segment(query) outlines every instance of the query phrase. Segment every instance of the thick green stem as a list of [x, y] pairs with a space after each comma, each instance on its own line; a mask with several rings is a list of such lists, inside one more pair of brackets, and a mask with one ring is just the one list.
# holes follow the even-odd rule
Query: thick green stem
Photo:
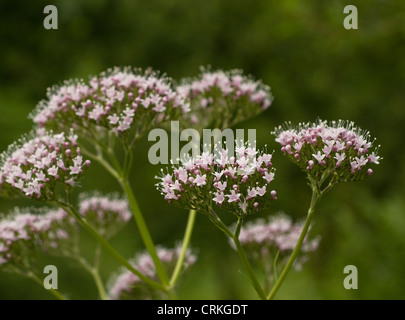
[[190, 210], [187, 224], [182, 244], [182, 248], [179, 256], [174, 270], [172, 276], [170, 280], [170, 287], [174, 287], [176, 283], [180, 274], [184, 261], [188, 246], [189, 246], [190, 241], [197, 213], [196, 210]]
[[112, 150], [112, 149], [107, 150], [111, 161], [113, 162], [113, 168], [108, 162], [103, 159], [101, 152], [98, 152], [98, 154], [94, 159], [98, 161], [120, 184], [123, 190], [126, 195], [136, 223], [142, 239], [146, 248], [154, 263], [159, 278], [163, 285], [164, 291], [168, 291], [165, 289], [169, 284], [169, 279], [167, 273], [156, 252], [156, 249], [135, 197], [129, 182], [128, 178], [130, 167], [132, 163], [132, 155], [129, 149], [125, 148], [125, 166], [122, 170]]
[[307, 217], [303, 228], [297, 243], [291, 255], [280, 276], [272, 289], [267, 297], [267, 300], [273, 300], [286, 277], [291, 268], [295, 261], [297, 256], [299, 253], [304, 240], [309, 229], [316, 205], [320, 197], [320, 194], [317, 188], [312, 187], [312, 195], [310, 207], [309, 206]]
[[156, 249], [145, 222], [131, 187], [127, 179], [125, 178], [120, 180], [120, 183], [124, 192], [126, 195], [131, 209], [140, 234], [145, 246], [153, 261], [158, 275], [162, 283], [165, 287], [169, 285], [169, 279], [166, 271], [156, 252]]

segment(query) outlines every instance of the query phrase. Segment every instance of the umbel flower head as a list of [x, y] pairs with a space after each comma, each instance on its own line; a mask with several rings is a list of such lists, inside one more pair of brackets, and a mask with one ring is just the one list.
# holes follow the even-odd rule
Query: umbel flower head
[[269, 87], [258, 81], [253, 80], [251, 77], [245, 76], [241, 70], [234, 70], [226, 72], [222, 71], [211, 71], [202, 69], [202, 73], [197, 78], [184, 80], [182, 84], [177, 87], [177, 92], [190, 101], [190, 105], [191, 111], [183, 116], [185, 127], [210, 128], [208, 127], [223, 129], [227, 128], [256, 115], [267, 109], [271, 105], [273, 98]]
[[372, 165], [378, 164], [381, 158], [378, 154], [378, 147], [372, 146], [375, 140], [370, 140], [370, 136], [369, 132], [364, 131], [357, 127], [351, 122], [341, 120], [329, 122], [319, 120], [318, 122], [314, 123], [299, 124], [298, 128], [293, 128], [289, 123], [276, 129], [273, 133], [276, 137], [276, 142], [280, 143], [282, 147], [281, 150], [285, 155], [307, 173], [310, 178], [314, 181], [323, 183], [329, 178], [333, 184], [341, 181], [359, 181], [372, 174]]
[[157, 188], [168, 202], [172, 202], [183, 208], [196, 210], [210, 215], [213, 203], [239, 216], [250, 214], [264, 209], [270, 201], [276, 199], [276, 191], [272, 190], [269, 185], [274, 180], [275, 170], [271, 164], [272, 155], [257, 150], [246, 143], [236, 147], [236, 157], [229, 154], [228, 149], [223, 148], [220, 144], [214, 148], [214, 152], [206, 151], [194, 158], [187, 158], [182, 160], [179, 165], [173, 165], [171, 172], [158, 177], [161, 181], [157, 184]]
[[40, 214], [32, 214], [33, 210], [24, 209], [26, 210], [17, 210], [6, 218], [0, 221], [0, 269], [11, 272], [18, 272], [22, 273], [39, 271], [43, 270], [36, 270], [36, 263], [39, 252], [43, 252], [55, 255], [68, 255], [72, 253], [73, 244], [74, 240], [78, 233], [78, 226], [75, 222], [74, 218], [70, 217], [67, 213], [60, 209], [47, 211]]
[[[257, 261], [268, 265], [264, 267], [270, 267], [269, 263], [277, 256], [277, 260], [280, 264], [284, 263], [294, 249], [297, 243], [303, 228], [303, 223], [293, 223], [291, 218], [283, 213], [278, 214], [267, 219], [258, 219], [254, 221], [246, 223], [242, 228], [239, 235], [239, 240], [243, 247], [245, 247], [247, 253]], [[301, 255], [295, 263], [295, 267], [299, 268], [305, 260], [308, 253], [315, 251], [318, 247], [319, 241], [319, 236], [309, 240], [306, 236], [301, 249]], [[234, 243], [230, 241], [231, 246], [235, 248]]]
[[[148, 299], [152, 299], [156, 294], [144, 282], [131, 272], [126, 269], [122, 269], [120, 273], [114, 276], [110, 282], [108, 295], [109, 299], [114, 300]], [[177, 260], [181, 251], [181, 246], [178, 246], [173, 249], [169, 249], [162, 247], [157, 247], [157, 254], [169, 274], [173, 272]], [[154, 267], [154, 264], [149, 254], [145, 252], [138, 255], [131, 263], [136, 268], [144, 274], [152, 279], [157, 279], [157, 274]], [[183, 266], [184, 270], [190, 267], [196, 262], [197, 258], [196, 254], [189, 249], [187, 249]]]
[[41, 101], [31, 116], [34, 122], [41, 128], [52, 129], [56, 131], [67, 131], [72, 127], [81, 135], [85, 135], [92, 139], [102, 137], [110, 131], [129, 141], [138, 137], [151, 127], [165, 121], [178, 118], [181, 114], [189, 111], [189, 105], [171, 87], [170, 79], [159, 75], [155, 72], [148, 70], [144, 73], [139, 69], [132, 69], [128, 67], [123, 69], [117, 68], [110, 69], [91, 79], [87, 82], [80, 80], [73, 80], [67, 81], [61, 86], [55, 86], [48, 90], [46, 100]]
[[[34, 261], [40, 251], [53, 255], [76, 256], [76, 251], [75, 247], [78, 242], [79, 230], [76, 220], [61, 209], [44, 209], [38, 212], [38, 209], [17, 209], [0, 222], [0, 267], [13, 266], [9, 270], [11, 271], [15, 269], [28, 271], [33, 268]], [[124, 226], [131, 219], [131, 214], [128, 209], [128, 204], [126, 200], [118, 197], [116, 194], [108, 195], [94, 194], [90, 196], [85, 194], [80, 194], [79, 208], [79, 212], [86, 220], [91, 225], [103, 236], [107, 238], [112, 236]]]
[[132, 215], [128, 207], [128, 203], [126, 199], [120, 198], [117, 194], [103, 195], [96, 193], [91, 195], [85, 194], [80, 195], [81, 200], [79, 202], [79, 212], [103, 237], [108, 238], [113, 236], [131, 219]]
[[21, 139], [16, 143], [12, 144], [8, 149], [0, 155], [0, 195], [7, 196], [20, 196], [44, 200], [54, 200], [55, 196], [56, 186], [61, 185], [65, 188], [72, 188], [81, 177], [86, 169], [90, 165], [90, 161], [84, 159], [76, 142], [77, 137], [72, 131], [69, 135], [64, 133], [54, 134], [51, 132], [42, 132], [40, 136], [32, 137], [27, 136]]

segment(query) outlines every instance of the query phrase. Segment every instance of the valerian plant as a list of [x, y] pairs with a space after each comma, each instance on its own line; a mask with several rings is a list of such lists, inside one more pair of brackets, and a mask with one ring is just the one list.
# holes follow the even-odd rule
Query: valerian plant
[[[339, 182], [358, 181], [370, 176], [381, 159], [370, 135], [350, 122], [341, 121], [306, 123], [295, 128], [289, 122], [271, 132], [281, 146], [281, 152], [305, 172], [312, 191], [311, 203], [305, 221], [295, 222], [284, 213], [271, 214], [267, 219], [250, 220], [260, 211], [271, 211], [273, 202], [277, 200], [277, 193], [272, 186], [277, 173], [272, 162], [273, 152], [256, 148], [256, 141], [235, 141], [236, 148], [230, 148], [221, 141], [222, 137], [214, 134], [212, 144], [194, 147], [204, 149], [201, 154], [181, 154], [179, 159], [173, 159], [169, 168], [161, 170], [156, 187], [167, 202], [189, 211], [183, 239], [171, 248], [156, 244], [133, 191], [129, 175], [134, 166], [134, 151], [140, 138], [149, 131], [170, 121], [179, 121], [181, 125], [198, 131], [216, 128], [224, 130], [260, 113], [269, 108], [273, 100], [270, 87], [238, 70], [224, 71], [203, 69], [199, 77], [184, 79], [176, 86], [170, 78], [149, 69], [144, 71], [128, 67], [110, 69], [87, 80], [79, 79], [69, 80], [48, 90], [46, 99], [40, 102], [30, 116], [34, 124], [34, 128], [0, 155], [0, 196], [7, 198], [23, 198], [41, 202], [45, 208], [17, 208], [0, 219], [0, 269], [28, 277], [41, 284], [38, 254], [63, 256], [74, 261], [88, 272], [97, 287], [100, 299], [175, 299], [180, 277], [186, 269], [197, 262], [197, 250], [189, 248], [197, 213], [208, 218], [227, 238], [239, 256], [245, 275], [260, 299], [273, 299], [293, 265], [298, 270], [318, 245], [319, 237], [311, 239], [308, 234], [316, 206], [323, 195]], [[93, 191], [76, 196], [82, 178], [93, 168], [92, 162], [98, 162], [118, 183], [123, 194], [103, 195]], [[135, 254], [133, 259], [125, 259], [109, 242], [132, 217], [135, 222], [145, 249]], [[100, 257], [102, 248], [122, 266], [110, 279], [107, 288], [100, 274]], [[80, 228], [89, 233], [98, 243], [91, 263], [80, 251]], [[228, 212], [234, 220], [234, 224], [226, 225], [222, 216]], [[67, 299], [64, 294], [55, 289], [50, 289], [56, 298]]]

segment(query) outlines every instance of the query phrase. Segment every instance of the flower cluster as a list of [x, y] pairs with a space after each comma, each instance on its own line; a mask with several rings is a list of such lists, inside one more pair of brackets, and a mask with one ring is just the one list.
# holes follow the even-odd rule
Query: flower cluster
[[190, 100], [191, 112], [185, 115], [185, 123], [189, 126], [205, 128], [211, 127], [224, 129], [258, 114], [269, 107], [273, 99], [269, 87], [244, 75], [241, 70], [233, 70], [228, 72], [218, 71], [212, 72], [204, 70], [198, 78], [190, 80], [185, 80], [182, 85], [178, 86], [177, 92], [186, 98]]
[[[124, 268], [119, 274], [114, 276], [110, 286], [108, 295], [111, 300], [147, 299], [153, 298], [153, 292], [149, 287], [144, 284], [144, 282], [131, 272]], [[161, 247], [157, 247], [157, 255], [169, 273], [173, 272], [177, 260], [181, 251], [181, 247], [179, 246], [173, 249], [169, 249]], [[147, 276], [155, 280], [157, 277], [153, 262], [149, 254], [145, 253], [141, 253], [131, 262], [133, 266]], [[194, 264], [197, 259], [196, 255], [189, 249], [187, 249], [183, 265], [183, 269], [186, 269]]]
[[340, 121], [325, 122], [327, 121], [320, 121], [313, 123], [300, 124], [298, 129], [293, 129], [289, 123], [284, 127], [279, 127], [272, 133], [276, 135], [276, 142], [280, 143], [282, 152], [302, 169], [318, 182], [323, 180], [327, 177], [332, 174], [336, 182], [341, 181], [357, 181], [361, 180], [368, 175], [372, 174], [371, 164], [379, 164], [378, 147], [374, 148], [368, 132], [364, 132], [359, 128], [355, 126], [353, 122]]
[[16, 211], [7, 218], [0, 221], [0, 267], [7, 271], [14, 271], [27, 272], [35, 270], [35, 260], [38, 256], [38, 252], [46, 252], [61, 255], [65, 255], [72, 251], [73, 244], [72, 244], [77, 234], [77, 226], [74, 219], [61, 209], [56, 210], [51, 210], [45, 213], [37, 214]]
[[276, 200], [276, 191], [270, 189], [269, 184], [274, 180], [275, 170], [271, 164], [272, 154], [261, 153], [257, 150], [244, 144], [236, 147], [236, 157], [230, 155], [227, 149], [217, 146], [213, 153], [206, 151], [194, 158], [184, 159], [179, 166], [173, 165], [173, 172], [156, 178], [162, 180], [156, 186], [167, 201], [173, 202], [186, 209], [195, 209], [204, 213], [211, 213], [213, 201], [217, 205], [239, 216], [249, 214], [265, 208], [270, 199]]
[[[287, 258], [296, 245], [300, 236], [303, 227], [303, 223], [293, 223], [290, 217], [284, 214], [280, 213], [277, 215], [272, 217], [266, 221], [265, 219], [259, 219], [255, 221], [246, 223], [242, 228], [240, 232], [239, 239], [240, 243], [245, 247], [247, 252], [255, 258], [261, 261], [271, 261], [270, 256], [274, 259], [278, 252], [280, 262]], [[294, 266], [299, 267], [305, 259], [305, 255], [316, 250], [318, 248], [319, 238], [315, 238], [311, 240], [305, 237], [301, 250], [301, 256]], [[234, 247], [233, 241], [229, 243]]]
[[[35, 209], [27, 209], [22, 211], [16, 211], [10, 214], [8, 218], [0, 221], [0, 265], [10, 264], [21, 269], [29, 267], [28, 262], [37, 256], [38, 251], [43, 251], [61, 255], [70, 256], [75, 255], [75, 244], [73, 241], [77, 242], [78, 232], [78, 225], [75, 219], [61, 209], [55, 210], [49, 210], [35, 214]], [[90, 196], [81, 193], [79, 204], [79, 212], [87, 221], [91, 225], [102, 235], [107, 238], [112, 236], [130, 220], [131, 214], [128, 208], [128, 204], [126, 200], [120, 198], [116, 195], [108, 195], [104, 196], [97, 194]]]
[[90, 165], [90, 161], [84, 159], [77, 144], [77, 135], [64, 133], [56, 134], [49, 132], [44, 132], [40, 135], [31, 139], [23, 138], [17, 143], [12, 144], [8, 149], [0, 155], [0, 194], [10, 196], [14, 195], [40, 199], [43, 200], [54, 200], [56, 185], [61, 184], [66, 188], [72, 187], [80, 178], [83, 174], [84, 170]]
[[86, 218], [86, 219], [100, 234], [106, 238], [110, 238], [114, 235], [131, 219], [132, 215], [128, 207], [128, 203], [126, 199], [122, 199], [115, 195], [110, 195], [104, 196], [96, 194], [91, 196], [85, 195], [86, 196], [81, 195], [81, 200], [79, 203], [79, 213]]
[[118, 135], [128, 136], [129, 132], [136, 137], [142, 134], [152, 126], [171, 119], [175, 119], [183, 113], [189, 112], [189, 104], [171, 88], [170, 78], [159, 77], [157, 73], [150, 71], [133, 70], [129, 68], [120, 69], [114, 68], [102, 73], [98, 76], [92, 78], [87, 82], [77, 80], [66, 81], [64, 85], [59, 87], [54, 87], [48, 90], [47, 99], [40, 102], [35, 111], [31, 116], [34, 122], [41, 128], [68, 131], [71, 127], [82, 134], [91, 135], [104, 134], [111, 131]]

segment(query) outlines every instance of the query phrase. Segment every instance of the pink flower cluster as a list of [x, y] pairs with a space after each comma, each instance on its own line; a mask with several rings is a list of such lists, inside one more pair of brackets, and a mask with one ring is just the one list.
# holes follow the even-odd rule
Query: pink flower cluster
[[105, 238], [109, 238], [114, 235], [131, 219], [132, 215], [128, 207], [128, 203], [126, 199], [122, 199], [115, 195], [110, 195], [104, 196], [96, 194], [91, 196], [85, 195], [79, 203], [79, 213], [86, 218], [91, 225]]
[[184, 81], [182, 85], [177, 88], [177, 92], [191, 101], [191, 112], [184, 116], [190, 124], [200, 125], [204, 128], [212, 126], [216, 128], [222, 128], [224, 125], [229, 127], [239, 122], [256, 115], [265, 110], [270, 106], [273, 99], [269, 87], [261, 83], [243, 75], [242, 70], [233, 70], [228, 72], [218, 71], [213, 72], [204, 70], [198, 78]]
[[74, 219], [67, 215], [62, 209], [57, 210], [52, 210], [42, 214], [36, 214], [16, 212], [7, 218], [0, 221], [0, 267], [6, 270], [10, 267], [9, 272], [13, 270], [11, 266], [22, 271], [31, 271], [35, 266], [33, 262], [37, 256], [38, 251], [57, 253], [63, 256], [64, 252], [72, 249], [72, 243], [68, 240], [73, 238], [77, 231]]
[[[26, 250], [33, 250], [48, 251], [62, 255], [64, 250], [66, 255], [73, 254], [74, 246], [69, 240], [78, 236], [78, 226], [75, 219], [59, 208], [58, 210], [49, 210], [38, 214], [26, 213], [17, 211], [11, 214], [11, 217], [0, 221], [0, 265], [10, 262], [15, 266], [19, 265], [23, 267], [28, 253]], [[79, 212], [87, 221], [91, 225], [101, 234], [107, 238], [112, 236], [129, 221], [132, 216], [128, 208], [128, 204], [125, 199], [121, 199], [116, 195], [108, 195], [104, 196], [97, 194], [90, 196], [81, 193], [79, 204]], [[29, 256], [36, 257], [36, 252], [30, 252]]]
[[[269, 256], [275, 256], [279, 252], [281, 259], [288, 256], [291, 251], [294, 250], [300, 236], [303, 226], [301, 223], [293, 223], [290, 217], [281, 213], [272, 217], [266, 221], [265, 219], [259, 219], [255, 221], [247, 223], [241, 230], [239, 237], [240, 243], [247, 249], [246, 251], [253, 256], [264, 260], [270, 261], [273, 259], [268, 259]], [[301, 249], [301, 254], [306, 254], [314, 251], [318, 248], [319, 238], [315, 238], [311, 240], [305, 239]], [[302, 261], [303, 263], [303, 257], [302, 255], [296, 265], [299, 266]], [[233, 241], [229, 243], [234, 247]]]
[[[108, 295], [110, 300], [149, 299], [153, 297], [150, 288], [146, 285], [136, 275], [124, 268], [121, 273], [113, 277], [114, 280], [111, 282]], [[181, 251], [181, 247], [179, 246], [173, 249], [169, 249], [161, 247], [157, 247], [157, 255], [162, 262], [169, 274], [173, 271], [177, 260]], [[153, 279], [157, 279], [157, 275], [154, 266], [153, 262], [149, 254], [145, 253], [140, 253], [134, 260], [132, 264], [135, 268], [147, 276]], [[194, 264], [197, 259], [196, 255], [189, 249], [188, 249], [185, 256], [183, 268], [186, 269]]]
[[154, 72], [148, 71], [142, 74], [141, 70], [123, 69], [115, 68], [107, 71], [87, 82], [81, 81], [66, 81], [64, 86], [51, 88], [47, 94], [48, 99], [40, 102], [35, 111], [31, 116], [34, 122], [40, 126], [57, 130], [68, 130], [73, 127], [76, 131], [81, 129], [84, 133], [93, 128], [104, 128], [117, 134], [128, 133], [132, 127], [136, 127], [135, 134], [141, 135], [152, 124], [157, 124], [163, 121], [169, 120], [189, 111], [189, 104], [171, 88], [171, 84], [168, 78], [160, 77]]
[[357, 181], [363, 179], [366, 175], [371, 175], [373, 171], [369, 166], [373, 164], [379, 164], [378, 147], [374, 148], [368, 132], [365, 132], [355, 126], [353, 122], [347, 122], [341, 121], [333, 121], [328, 124], [326, 121], [320, 121], [313, 123], [300, 124], [298, 129], [291, 128], [290, 123], [283, 127], [281, 126], [272, 133], [276, 135], [276, 142], [280, 143], [282, 152], [302, 169], [318, 181], [325, 176], [324, 172], [334, 173], [339, 181]]
[[275, 170], [271, 164], [272, 154], [260, 153], [256, 149], [244, 145], [236, 147], [236, 157], [228, 155], [228, 150], [221, 147], [215, 149], [215, 153], [205, 152], [195, 158], [184, 160], [180, 166], [173, 166], [173, 172], [156, 178], [162, 180], [156, 186], [167, 201], [175, 203], [184, 208], [197, 210], [207, 213], [211, 212], [213, 202], [227, 210], [240, 216], [264, 209], [269, 201], [276, 198], [276, 191], [270, 189], [269, 184], [274, 180]]
[[42, 135], [29, 139], [23, 139], [9, 146], [8, 150], [4, 152], [0, 155], [0, 194], [7, 195], [18, 195], [45, 200], [53, 200], [55, 188], [57, 184], [61, 184], [66, 187], [70, 187], [74, 185], [82, 175], [85, 169], [90, 165], [90, 161], [84, 159], [76, 142], [77, 136], [72, 133], [68, 135], [64, 133], [55, 134], [43, 132]]

